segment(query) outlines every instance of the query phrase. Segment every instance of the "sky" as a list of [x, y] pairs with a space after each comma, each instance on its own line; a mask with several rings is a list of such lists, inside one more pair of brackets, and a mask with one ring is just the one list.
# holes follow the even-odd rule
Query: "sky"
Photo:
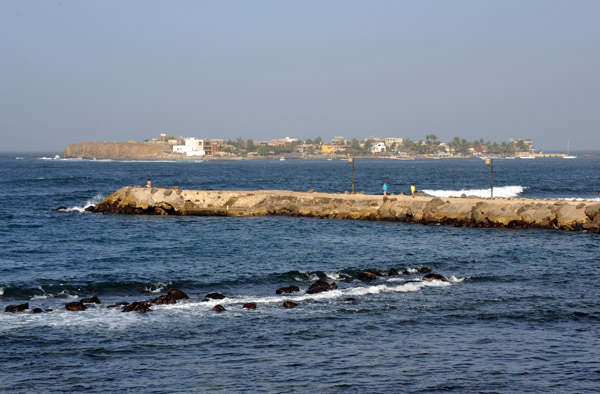
[[370, 136], [421, 139], [432, 133], [445, 143], [455, 137], [501, 142], [519, 138], [533, 138], [536, 149], [564, 151], [569, 140], [571, 151], [600, 148], [600, 0], [408, 1], [305, 0], [301, 1], [45, 1], [0, 0], [0, 151], [61, 151], [72, 142], [146, 140], [164, 134], [210, 138], [267, 140], [274, 138], [364, 138]]

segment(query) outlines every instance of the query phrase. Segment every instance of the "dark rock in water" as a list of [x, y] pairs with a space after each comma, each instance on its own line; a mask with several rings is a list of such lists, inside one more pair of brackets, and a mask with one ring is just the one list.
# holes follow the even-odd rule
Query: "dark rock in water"
[[97, 304], [101, 304], [101, 303], [100, 299], [96, 296], [92, 296], [94, 297], [86, 298], [83, 299], [79, 302], [86, 304], [90, 304], [92, 303]]
[[374, 270], [364, 270], [358, 275], [358, 279], [362, 281], [368, 282], [375, 279], [379, 276], [381, 276], [381, 275], [378, 271]]
[[411, 273], [407, 270], [403, 270], [402, 273], [404, 275], [408, 275]]
[[27, 303], [23, 303], [25, 304], [15, 305], [7, 305], [5, 308], [5, 312], [15, 313], [24, 311], [25, 310], [29, 309], [29, 304]]
[[216, 305], [212, 308], [213, 311], [220, 312], [226, 311], [226, 310], [222, 305], [218, 304]]
[[122, 312], [131, 312], [133, 311], [141, 313], [150, 312], [152, 311], [150, 303], [146, 301], [137, 301], [139, 302], [134, 302], [122, 309]]
[[424, 275], [422, 279], [425, 281], [431, 281], [435, 280], [446, 281], [448, 280], [443, 276], [439, 274], [431, 273]]
[[421, 273], [431, 273], [432, 271], [432, 269], [428, 267], [420, 267], [419, 269], [418, 267], [418, 272]]
[[58, 207], [52, 211], [60, 211], [67, 210], [67, 207], [63, 206], [60, 206]]
[[343, 301], [348, 302], [354, 302], [352, 303], [356, 302], [356, 299], [352, 297], [348, 298], [347, 298]]
[[175, 300], [189, 299], [189, 297], [187, 294], [180, 290], [175, 288], [168, 290], [168, 295], [174, 297]]
[[45, 312], [51, 312], [54, 310], [52, 309], [46, 309]]
[[87, 309], [87, 308], [83, 303], [79, 302], [70, 302], [65, 305], [65, 308], [70, 311], [83, 311]]
[[257, 307], [256, 303], [245, 303], [242, 308], [245, 309], [256, 309]]
[[397, 276], [399, 275], [398, 271], [394, 268], [390, 268], [388, 272], [388, 276]]
[[310, 286], [308, 290], [307, 289], [307, 294], [315, 294], [320, 293], [325, 291], [334, 290], [338, 288], [337, 284], [335, 283], [330, 284], [326, 281], [318, 280]]
[[294, 302], [290, 301], [286, 301], [283, 303], [283, 307], [286, 308], [293, 308], [297, 306], [298, 304]]
[[159, 305], [176, 304], [177, 300], [173, 295], [169, 294], [165, 295], [162, 295], [155, 299], [149, 302], [153, 303], [151, 304]]
[[42, 313], [43, 313], [43, 310], [40, 308], [35, 308], [30, 312], [35, 314]]
[[213, 293], [209, 293], [204, 297], [207, 299], [218, 299], [218, 300], [226, 298], [226, 296], [220, 293], [214, 292]]
[[284, 294], [296, 292], [299, 292], [300, 290], [298, 286], [290, 285], [292, 286], [283, 287], [276, 290], [276, 294]]

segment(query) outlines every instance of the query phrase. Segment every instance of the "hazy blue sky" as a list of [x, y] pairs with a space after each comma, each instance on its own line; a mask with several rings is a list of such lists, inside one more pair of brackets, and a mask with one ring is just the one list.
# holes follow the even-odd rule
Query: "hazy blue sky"
[[260, 140], [287, 136], [301, 138], [344, 136], [348, 138], [368, 136], [422, 138], [431, 132], [446, 142], [456, 135], [471, 140], [479, 137], [499, 142], [511, 138], [533, 138], [537, 148], [565, 150], [568, 138], [572, 149], [600, 149], [600, 1], [505, 1], [218, 1], [0, 1], [0, 150], [63, 150], [70, 142], [143, 140], [164, 132], [176, 135], [216, 138], [252, 138]]

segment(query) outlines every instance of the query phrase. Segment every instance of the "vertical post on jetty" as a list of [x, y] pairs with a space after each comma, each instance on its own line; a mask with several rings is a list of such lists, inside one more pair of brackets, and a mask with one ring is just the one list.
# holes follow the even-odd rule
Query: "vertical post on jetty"
[[485, 164], [490, 166], [491, 168], [491, 199], [493, 199], [493, 159], [490, 158], [485, 160]]
[[354, 162], [354, 158], [348, 158], [348, 160], [351, 164], [352, 162], [352, 194], [354, 194], [355, 186], [354, 188], [355, 182], [355, 171]]

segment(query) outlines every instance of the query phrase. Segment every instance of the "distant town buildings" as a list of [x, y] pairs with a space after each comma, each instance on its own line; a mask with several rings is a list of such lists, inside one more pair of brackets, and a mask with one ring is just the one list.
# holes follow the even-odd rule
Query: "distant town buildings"
[[482, 139], [470, 142], [456, 137], [447, 143], [439, 141], [435, 135], [429, 135], [424, 139], [414, 141], [399, 137], [387, 137], [383, 138], [372, 135], [361, 140], [355, 139], [349, 140], [341, 136], [335, 136], [329, 143], [325, 143], [320, 137], [303, 141], [295, 138], [287, 137], [265, 141], [244, 140], [240, 137], [235, 140], [215, 139], [192, 137], [178, 137], [162, 133], [157, 137], [148, 142], [171, 145], [172, 153], [193, 157], [240, 157], [271, 156], [282, 157], [286, 155], [293, 157], [315, 156], [322, 155], [352, 157], [386, 157], [390, 158], [441, 157], [495, 157], [499, 155], [516, 157], [542, 154], [534, 151], [532, 139], [518, 139], [507, 142], [497, 143], [486, 142]]

